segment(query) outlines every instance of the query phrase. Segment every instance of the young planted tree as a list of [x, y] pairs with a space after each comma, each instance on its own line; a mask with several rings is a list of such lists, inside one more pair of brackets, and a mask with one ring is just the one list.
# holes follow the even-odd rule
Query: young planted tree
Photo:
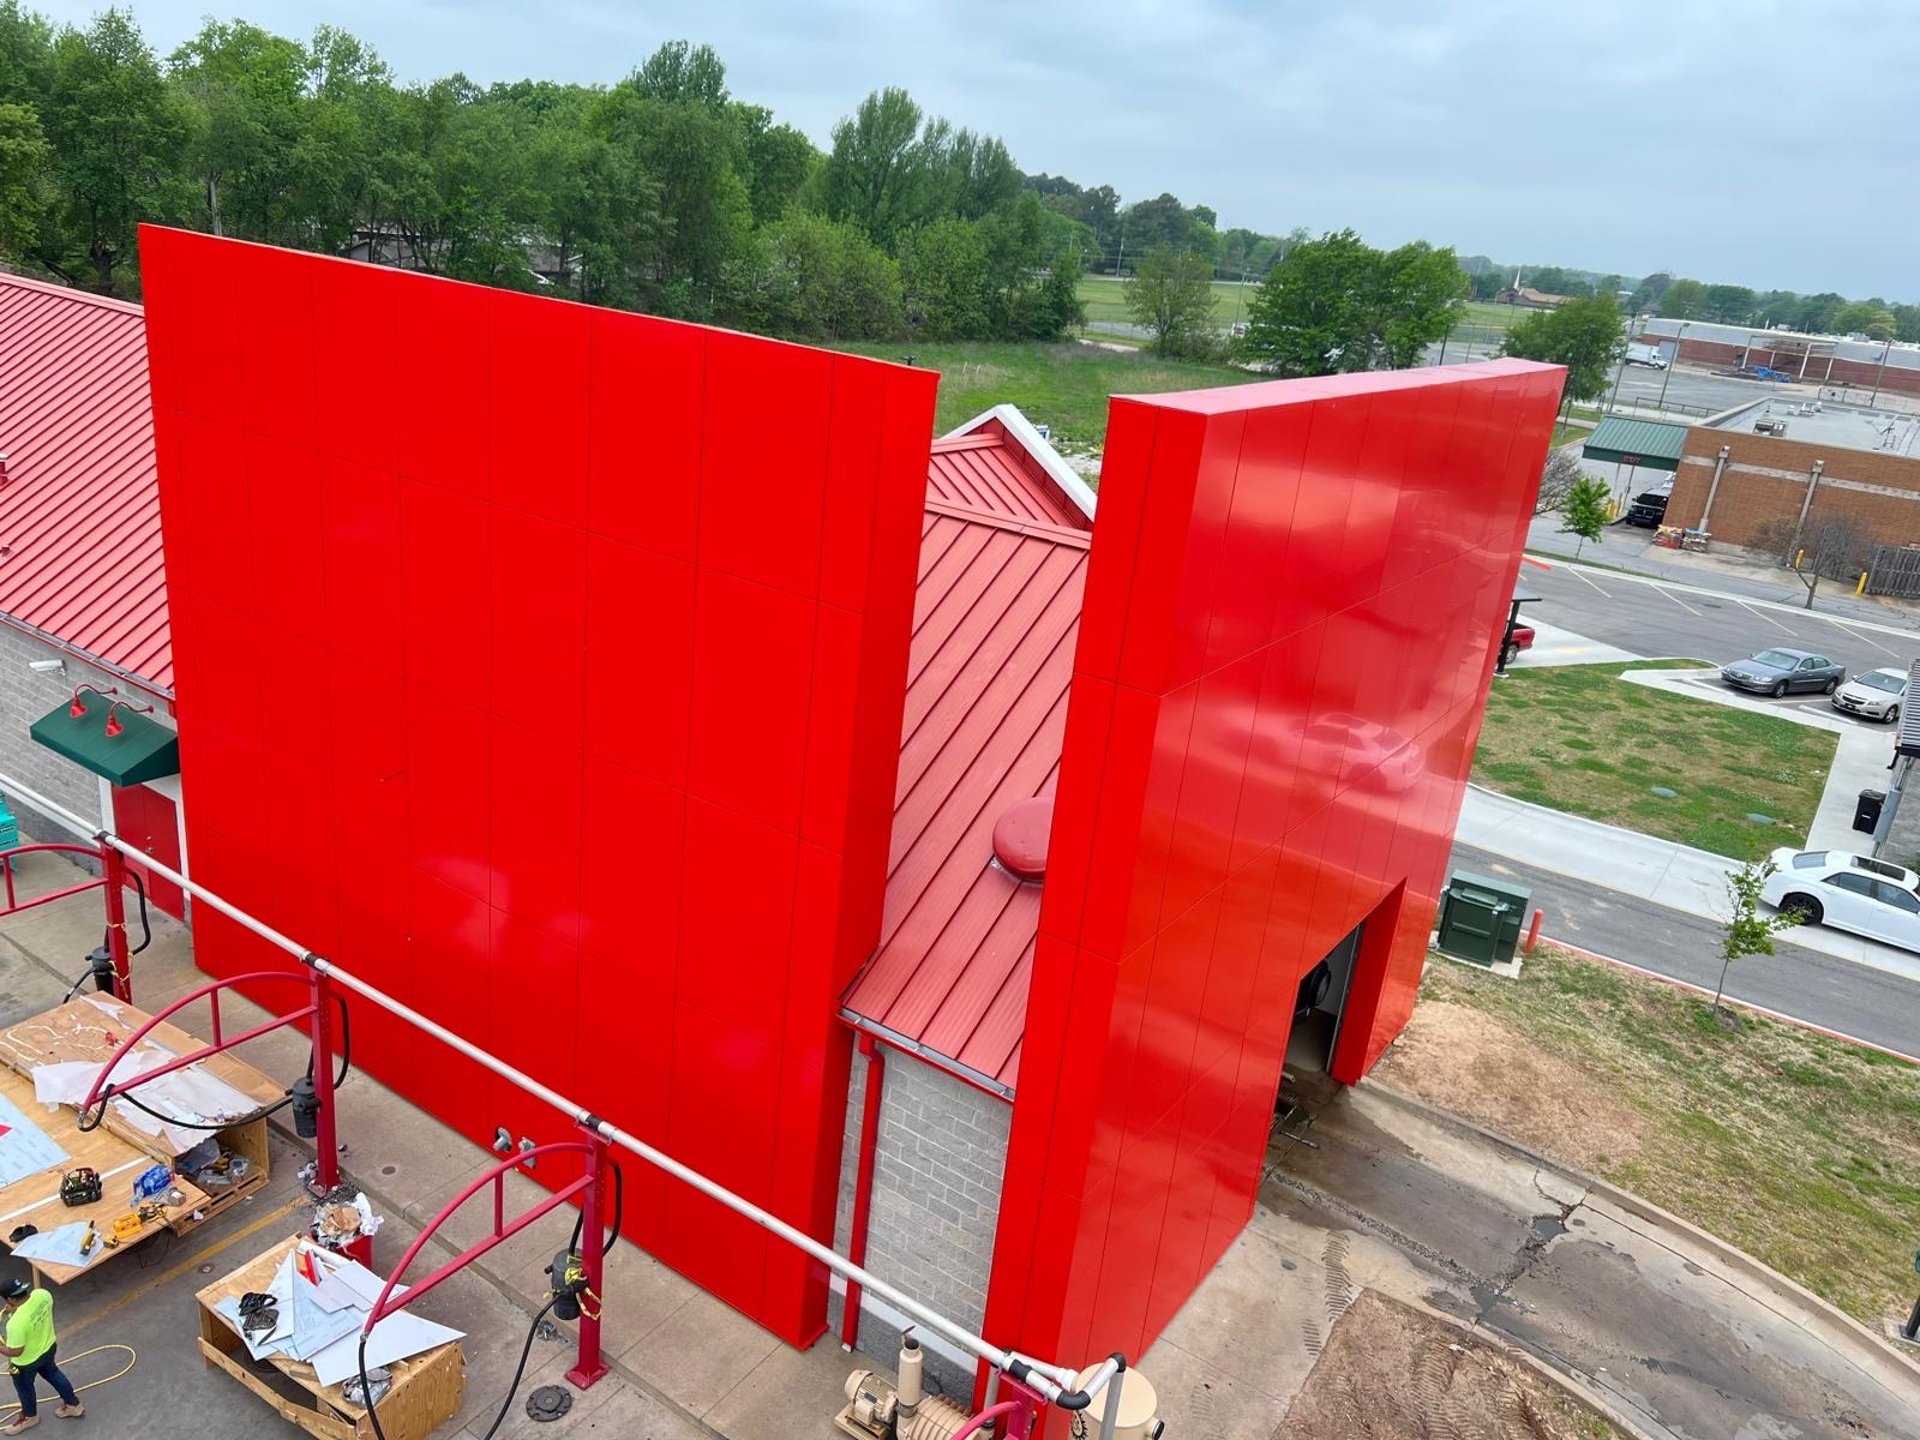
[[1600, 543], [1602, 530], [1608, 521], [1609, 486], [1597, 477], [1583, 475], [1568, 487], [1563, 506], [1564, 522], [1559, 532], [1576, 534], [1579, 541], [1576, 548], [1576, 559], [1588, 541]]
[[1193, 356], [1209, 354], [1217, 345], [1213, 321], [1212, 266], [1204, 256], [1158, 245], [1144, 254], [1124, 288], [1126, 305], [1135, 322], [1152, 332], [1154, 352], [1167, 356]]
[[1776, 868], [1771, 859], [1750, 860], [1728, 875], [1727, 884], [1730, 908], [1722, 939], [1723, 964], [1713, 999], [1712, 1012], [1716, 1017], [1728, 1015], [1722, 1004], [1725, 980], [1732, 964], [1737, 960], [1754, 955], [1770, 955], [1774, 953], [1773, 935], [1803, 922], [1800, 912], [1785, 909], [1769, 914], [1764, 909], [1760, 893]]

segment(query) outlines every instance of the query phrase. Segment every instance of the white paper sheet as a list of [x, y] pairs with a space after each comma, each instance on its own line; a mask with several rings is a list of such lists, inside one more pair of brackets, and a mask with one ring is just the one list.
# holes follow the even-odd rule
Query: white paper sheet
[[[366, 1363], [369, 1370], [376, 1366], [388, 1365], [462, 1338], [464, 1333], [403, 1311], [390, 1316], [374, 1328], [367, 1341]], [[322, 1385], [336, 1385], [359, 1372], [359, 1334], [357, 1330], [310, 1358], [318, 1380]]]
[[88, 1227], [86, 1221], [76, 1221], [61, 1226], [51, 1231], [38, 1232], [21, 1240], [10, 1252], [16, 1258], [42, 1261], [76, 1267], [85, 1266], [100, 1253], [97, 1246], [93, 1257], [81, 1255], [80, 1246]]

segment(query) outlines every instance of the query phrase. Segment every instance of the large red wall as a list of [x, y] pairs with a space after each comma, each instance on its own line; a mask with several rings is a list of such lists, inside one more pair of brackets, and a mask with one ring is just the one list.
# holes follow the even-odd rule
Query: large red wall
[[[934, 375], [759, 339], [295, 253], [149, 228], [142, 255], [192, 864], [198, 880], [453, 1029], [822, 1238], [831, 1237], [848, 1057], [836, 999], [878, 937], [935, 385]], [[636, 1162], [628, 1164], [627, 1233], [693, 1279], [796, 1343], [824, 1325], [824, 1277], [759, 1231]], [[469, 1135], [565, 1138], [561, 1117], [367, 1005], [354, 1006], [354, 1061]], [[198, 964], [220, 976], [287, 962], [204, 910], [195, 932]]]
[[988, 1334], [1042, 1356], [1070, 1360], [1146, 1349], [1247, 1221], [1262, 1168], [1298, 978], [1362, 920], [1367, 921], [1333, 1073], [1351, 1082], [1370, 1066], [1410, 1016], [1485, 696], [1561, 388], [1559, 368], [1507, 362], [1114, 400], [1092, 546], [988, 1307]]

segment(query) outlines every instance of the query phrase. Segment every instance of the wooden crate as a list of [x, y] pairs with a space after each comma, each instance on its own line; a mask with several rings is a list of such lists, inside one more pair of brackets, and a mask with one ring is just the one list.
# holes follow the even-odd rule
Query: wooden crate
[[[322, 1440], [377, 1440], [366, 1410], [345, 1400], [340, 1386], [320, 1386], [311, 1365], [277, 1356], [262, 1362], [253, 1362], [236, 1327], [212, 1307], [227, 1298], [266, 1288], [282, 1261], [300, 1241], [294, 1236], [198, 1292], [201, 1354], [209, 1366], [225, 1371], [291, 1423]], [[388, 1440], [422, 1440], [459, 1411], [464, 1391], [464, 1353], [455, 1342], [388, 1366], [393, 1387], [378, 1405], [380, 1423]], [[277, 1373], [277, 1385], [255, 1373], [255, 1364], [266, 1364]]]
[[205, 1203], [198, 1207], [183, 1207], [172, 1216], [169, 1226], [177, 1234], [185, 1234], [240, 1203], [242, 1198], [264, 1187], [270, 1177], [268, 1147], [269, 1141], [266, 1118], [259, 1118], [216, 1133], [221, 1143], [231, 1153], [247, 1158], [249, 1166], [246, 1176], [238, 1182], [223, 1189], [207, 1190]]

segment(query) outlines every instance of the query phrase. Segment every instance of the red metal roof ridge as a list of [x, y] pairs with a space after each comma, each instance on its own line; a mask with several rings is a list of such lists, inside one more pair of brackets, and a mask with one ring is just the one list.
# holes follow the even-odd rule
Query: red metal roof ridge
[[0, 271], [0, 286], [9, 286], [91, 304], [102, 308], [143, 317], [145, 308], [140, 304], [53, 282], [47, 282], [10, 272]]
[[1091, 532], [1022, 519], [999, 512], [994, 512], [930, 498], [926, 502], [926, 510], [931, 513], [1083, 549], [1090, 548]]

